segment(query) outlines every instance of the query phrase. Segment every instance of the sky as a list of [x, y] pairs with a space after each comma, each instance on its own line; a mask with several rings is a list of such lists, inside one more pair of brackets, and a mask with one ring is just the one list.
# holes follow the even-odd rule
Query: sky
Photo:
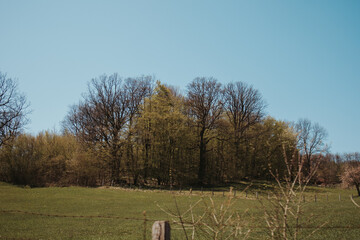
[[227, 0], [223, 1], [199, 0], [170, 1], [166, 0], [134, 0], [130, 1], [114, 0], [64, 0], [60, 1], [42, 0], [0, 0], [0, 71], [18, 81], [20, 91], [24, 93], [31, 105], [30, 123], [26, 127], [26, 132], [33, 134], [46, 130], [61, 130], [61, 124], [71, 105], [78, 103], [90, 80], [104, 74], [118, 73], [121, 77], [134, 77], [144, 75], [153, 75], [161, 82], [178, 87], [186, 93], [186, 86], [196, 77], [213, 77], [222, 83], [243, 81], [259, 90], [267, 104], [266, 113], [279, 120], [292, 121], [305, 117], [324, 127], [328, 133], [327, 142], [332, 153], [360, 151], [360, 1], [352, 0], [257, 1]]

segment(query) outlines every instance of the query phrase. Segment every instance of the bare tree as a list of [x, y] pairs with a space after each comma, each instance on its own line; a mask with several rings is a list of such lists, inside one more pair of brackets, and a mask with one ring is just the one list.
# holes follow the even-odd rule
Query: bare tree
[[343, 161], [348, 162], [360, 162], [360, 153], [358, 152], [355, 152], [351, 153], [344, 153], [341, 157]]
[[26, 100], [25, 96], [19, 92], [17, 84], [13, 79], [9, 78], [4, 74], [0, 71], [0, 147], [8, 141], [18, 135], [27, 121], [26, 115], [28, 114], [28, 109], [29, 105]]
[[314, 155], [322, 153], [327, 151], [327, 147], [324, 141], [326, 140], [327, 136], [327, 131], [317, 123], [313, 124], [310, 120], [306, 119], [301, 119], [295, 124], [295, 128], [298, 134], [298, 146], [302, 153], [305, 157], [304, 169], [309, 175], [312, 171], [312, 159]]
[[83, 96], [83, 100], [79, 104], [72, 107], [64, 123], [65, 128], [77, 136], [81, 140], [95, 149], [99, 149], [110, 158], [109, 166], [111, 171], [111, 181], [117, 183], [120, 181], [120, 166], [122, 154], [122, 148], [125, 142], [126, 132], [131, 124], [132, 118], [137, 112], [137, 108], [146, 95], [151, 81], [151, 77], [146, 77], [134, 79], [126, 79], [124, 83], [117, 73], [109, 76], [103, 75], [98, 78], [92, 79], [88, 86], [88, 92]]
[[[140, 171], [137, 159], [134, 153], [134, 144], [135, 146], [133, 135], [134, 137], [135, 127], [134, 121], [139, 115], [139, 106], [144, 103], [145, 96], [150, 96], [152, 93], [153, 85], [152, 87], [153, 79], [150, 75], [138, 78], [127, 78], [125, 81], [125, 88], [129, 96], [129, 107], [127, 128], [126, 145], [126, 155], [127, 161], [126, 165], [132, 176], [135, 186], [137, 183], [137, 181], [140, 174]], [[146, 158], [144, 165], [144, 178], [146, 179], [147, 175], [148, 163], [148, 158]]]
[[203, 77], [199, 78], [199, 77], [193, 80], [188, 86], [187, 97], [187, 103], [189, 107], [190, 115], [194, 118], [196, 125], [198, 129], [199, 143], [199, 161], [198, 178], [199, 184], [204, 184], [204, 179], [206, 171], [207, 160], [206, 156], [207, 150], [207, 145], [212, 138], [209, 134], [216, 126], [216, 124], [220, 117], [223, 111], [223, 103], [222, 99], [223, 93], [221, 89], [221, 84], [217, 82], [217, 80], [211, 77], [207, 78]]
[[236, 162], [236, 169], [240, 168], [241, 159], [240, 146], [245, 131], [252, 126], [257, 123], [261, 121], [264, 116], [264, 110], [266, 106], [259, 91], [250, 86], [245, 83], [241, 82], [237, 82], [233, 83], [226, 84], [224, 91], [225, 97], [225, 110], [228, 117], [230, 123], [233, 129], [233, 139]]

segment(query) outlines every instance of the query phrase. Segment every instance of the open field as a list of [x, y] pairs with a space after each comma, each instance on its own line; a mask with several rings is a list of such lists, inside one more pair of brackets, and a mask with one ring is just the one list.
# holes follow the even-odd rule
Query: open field
[[[71, 187], [29, 188], [0, 183], [0, 239], [143, 239], [145, 228], [147, 239], [150, 239], [151, 226], [154, 220], [171, 220], [169, 216], [157, 207], [157, 203], [165, 208], [174, 209], [175, 207], [173, 194], [168, 191], [135, 190], [111, 188], [91, 188]], [[306, 198], [305, 219], [313, 214], [315, 220], [314, 226], [327, 222], [324, 228], [319, 230], [311, 239], [358, 239], [360, 232], [360, 209], [354, 206], [349, 197], [355, 191], [339, 189], [311, 187], [307, 193]], [[269, 190], [266, 190], [266, 185], [257, 184], [249, 188], [247, 199], [244, 192], [237, 192], [237, 198], [234, 207], [241, 212], [248, 210], [248, 218], [255, 226], [264, 226], [263, 213], [260, 202], [256, 200], [255, 193], [259, 191], [259, 198], [266, 198]], [[201, 191], [193, 191], [191, 196], [188, 190], [175, 193], [180, 210], [186, 210], [190, 205], [201, 198]], [[266, 235], [263, 229], [253, 229], [249, 239], [264, 239]], [[213, 198], [217, 202], [224, 201], [223, 191], [229, 188], [217, 188]], [[185, 239], [181, 230], [172, 230], [172, 239]], [[143, 211], [146, 211], [146, 223], [145, 225]], [[209, 196], [213, 193], [204, 191], [205, 195]], [[314, 201], [315, 193], [317, 201]], [[339, 202], [339, 193], [341, 197]]]

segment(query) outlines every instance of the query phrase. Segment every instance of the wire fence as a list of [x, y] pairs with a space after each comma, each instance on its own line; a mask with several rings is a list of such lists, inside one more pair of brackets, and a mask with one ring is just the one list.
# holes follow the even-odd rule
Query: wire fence
[[[13, 210], [0, 210], [1, 215], [2, 214], [19, 214], [37, 216], [44, 217], [59, 218], [63, 218], [84, 219], [111, 219], [118, 220], [133, 221], [137, 221], [143, 224], [143, 239], [146, 240], [148, 222], [155, 222], [158, 220], [154, 219], [148, 218], [145, 211], [143, 213], [143, 218], [127, 217], [120, 216], [100, 215], [76, 215], [56, 214], [44, 213], [27, 211], [21, 210], [17, 210], [11, 209]], [[10, 238], [6, 237], [5, 239], [20, 239], [18, 238]], [[3, 238], [0, 233], [0, 239], [4, 239]], [[29, 240], [29, 238], [25, 238], [27, 239]]]
[[[135, 221], [139, 223], [143, 226], [142, 231], [138, 227], [137, 231], [141, 231], [144, 240], [146, 240], [149, 233], [148, 226], [153, 225], [153, 232], [154, 230], [154, 225], [159, 222], [159, 219], [149, 218], [144, 210], [143, 217], [129, 217], [109, 215], [81, 215], [59, 214], [44, 213], [14, 209], [0, 209], [0, 214], [18, 214], [38, 216], [42, 217], [59, 218], [89, 219], [110, 219], [128, 221]], [[275, 196], [268, 193], [266, 194], [262, 192], [252, 191], [236, 191], [236, 189], [228, 191], [222, 190], [210, 190], [205, 191], [201, 188], [196, 190], [191, 189], [183, 190], [179, 189], [177, 190], [171, 189], [166, 191], [175, 195], [196, 196], [208, 196], [222, 198], [228, 196], [230, 196], [236, 199], [246, 199], [250, 200], [263, 199], [270, 199]], [[297, 225], [296, 228], [300, 229], [307, 229], [312, 230], [317, 229], [329, 231], [336, 230], [344, 231], [349, 230], [360, 230], [360, 225], [332, 225], [328, 224], [320, 227], [312, 225]], [[334, 201], [345, 201], [345, 197], [340, 194], [306, 194], [306, 200], [304, 195], [303, 202], [328, 202], [329, 200]], [[245, 224], [247, 225], [240, 226], [251, 230], [252, 231], [265, 231], [269, 229], [269, 226], [250, 223]], [[167, 222], [170, 230], [170, 224], [173, 230], [183, 230], [183, 228], [179, 226], [179, 222], [174, 221], [173, 219], [166, 219], [160, 222]], [[274, 228], [282, 229], [282, 226], [277, 226]], [[351, 194], [349, 199], [353, 200], [353, 196]], [[286, 226], [286, 228], [295, 228], [291, 226]], [[196, 227], [201, 227], [199, 223]], [[0, 240], [4, 237], [0, 235]], [[4, 239], [13, 239], [7, 237]], [[226, 225], [222, 226], [226, 228]]]
[[[203, 188], [194, 190], [191, 188], [186, 190], [182, 190], [181, 188], [177, 190], [173, 189], [167, 189], [159, 190], [159, 192], [166, 191], [178, 195], [201, 196], [224, 197], [228, 196], [230, 193], [236, 199], [240, 199], [257, 200], [261, 198], [265, 199], [280, 198], [276, 194], [267, 192], [266, 194], [260, 191], [251, 191], [232, 189], [234, 190], [203, 190]], [[305, 193], [302, 197], [302, 202], [327, 202], [336, 200], [337, 201], [342, 201], [348, 197], [340, 194], [316, 193], [315, 194]], [[349, 199], [354, 199], [354, 194], [348, 195]]]
[[[144, 210], [142, 218], [128, 217], [119, 216], [101, 215], [75, 215], [57, 214], [53, 214], [36, 212], [20, 210], [16, 210], [12, 209], [13, 210], [0, 210], [0, 213], [5, 214], [18, 214], [38, 216], [44, 217], [61, 218], [96, 219], [110, 219], [132, 221], [136, 221], [140, 222], [143, 226], [143, 239], [146, 240], [147, 238], [148, 230], [147, 228], [150, 221], [153, 224], [157, 223], [159, 219], [148, 218]], [[319, 228], [319, 226], [309, 225], [311, 226], [303, 225], [299, 225], [295, 228], [302, 229], [307, 229], [312, 230], [316, 229], [323, 230], [360, 230], [360, 225], [356, 226], [346, 226], [336, 225], [328, 226], [324, 225]], [[270, 228], [266, 226], [247, 224], [249, 225], [239, 226], [240, 227], [244, 227], [253, 231], [258, 230], [266, 230]], [[180, 225], [172, 220], [161, 221], [161, 222], [172, 223], [172, 230], [182, 230], [182, 228], [177, 228], [176, 225]], [[282, 229], [282, 226], [278, 226], [274, 228]], [[5, 238], [8, 239], [19, 239], [17, 238]], [[286, 228], [293, 228], [290, 226], [286, 226]], [[170, 239], [170, 234], [167, 238], [163, 239]], [[223, 224], [223, 227], [226, 227], [226, 224]], [[170, 230], [170, 224], [169, 225], [169, 232]], [[0, 239], [2, 239], [1, 234]], [[154, 232], [154, 226], [153, 229]]]
[[0, 210], [1, 213], [16, 213], [29, 215], [33, 215], [47, 217], [67, 218], [87, 218], [91, 219], [92, 218], [111, 219], [131, 220], [140, 221], [145, 221], [143, 220], [150, 221], [157, 221], [154, 219], [150, 219], [146, 218], [146, 216], [143, 218], [134, 218], [128, 217], [114, 216], [96, 215], [98, 216], [90, 215], [86, 216], [80, 215], [72, 215], [54, 214], [40, 213], [27, 211], [19, 210]]

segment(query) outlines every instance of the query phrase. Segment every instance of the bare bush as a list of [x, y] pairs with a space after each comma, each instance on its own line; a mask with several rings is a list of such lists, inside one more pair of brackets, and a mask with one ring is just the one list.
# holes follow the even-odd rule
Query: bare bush
[[310, 173], [306, 174], [303, 173], [303, 169], [305, 161], [305, 156], [299, 154], [297, 150], [295, 150], [290, 160], [288, 158], [284, 147], [284, 157], [287, 170], [283, 179], [279, 179], [279, 174], [270, 170], [271, 175], [273, 176], [277, 184], [277, 188], [274, 192], [273, 197], [268, 199], [267, 202], [260, 200], [264, 209], [264, 215], [268, 234], [271, 239], [305, 239], [311, 236], [323, 226], [327, 223], [321, 224], [312, 228], [312, 231], [304, 231], [304, 226], [305, 220], [308, 224], [312, 221], [311, 216], [306, 216], [306, 221], [304, 214], [305, 213], [304, 208], [305, 191], [311, 179], [314, 175], [319, 165], [316, 165], [312, 168]]
[[179, 208], [176, 198], [174, 196], [174, 200], [176, 207], [176, 212], [167, 209], [167, 210], [158, 205], [158, 207], [172, 218], [172, 222], [176, 227], [172, 229], [178, 229], [184, 232], [185, 239], [197, 239], [201, 238], [218, 240], [225, 239], [248, 239], [250, 235], [251, 230], [249, 218], [244, 216], [247, 215], [247, 211], [241, 212], [234, 207], [236, 201], [231, 190], [226, 199], [219, 203], [215, 201], [211, 196], [207, 198], [203, 197], [193, 204], [189, 206], [189, 208], [182, 212]]

